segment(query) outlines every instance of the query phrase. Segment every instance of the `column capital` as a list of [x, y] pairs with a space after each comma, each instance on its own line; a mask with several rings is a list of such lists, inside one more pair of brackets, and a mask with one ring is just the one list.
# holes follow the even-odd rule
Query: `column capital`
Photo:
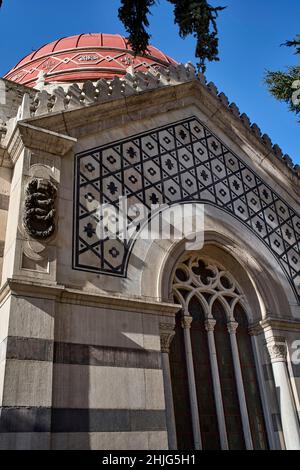
[[207, 332], [213, 332], [216, 324], [216, 320], [212, 318], [210, 318], [205, 321], [205, 328]]
[[174, 337], [175, 333], [174, 329], [174, 325], [169, 323], [161, 323], [159, 324], [160, 334], [161, 352], [164, 353], [169, 353], [171, 343]]
[[257, 324], [250, 325], [248, 328], [248, 332], [250, 336], [257, 336], [263, 332], [261, 325], [256, 323]]
[[238, 322], [234, 321], [229, 321], [227, 324], [227, 329], [229, 333], [230, 334], [234, 334], [235, 336], [236, 332], [236, 331], [238, 327]]
[[181, 325], [183, 329], [189, 329], [191, 328], [192, 320], [193, 322], [193, 317], [189, 315], [184, 315], [181, 320]]
[[287, 348], [284, 337], [272, 337], [267, 340], [266, 345], [270, 358], [272, 363], [279, 362], [286, 362], [287, 356]]

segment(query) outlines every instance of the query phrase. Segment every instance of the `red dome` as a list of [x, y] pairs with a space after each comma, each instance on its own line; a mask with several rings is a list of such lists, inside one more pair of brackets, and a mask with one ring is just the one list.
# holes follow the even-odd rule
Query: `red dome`
[[177, 63], [155, 47], [149, 46], [147, 54], [135, 56], [126, 39], [119, 35], [94, 33], [96, 34], [84, 34], [63, 38], [43, 46], [23, 59], [10, 71], [3, 78], [31, 87], [35, 85], [40, 71], [45, 72], [47, 82], [73, 82], [89, 80], [97, 80], [101, 78], [110, 78], [114, 76], [121, 76], [125, 74], [128, 67], [132, 65], [136, 71], [146, 71], [149, 66], [166, 66]]

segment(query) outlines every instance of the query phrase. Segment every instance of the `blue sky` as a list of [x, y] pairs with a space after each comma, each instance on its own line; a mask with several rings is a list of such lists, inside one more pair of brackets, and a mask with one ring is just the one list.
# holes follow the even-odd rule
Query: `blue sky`
[[[279, 103], [270, 96], [263, 82], [264, 71], [268, 69], [275, 70], [299, 63], [299, 57], [295, 56], [289, 48], [279, 47], [282, 43], [300, 33], [300, 0], [211, 0], [212, 5], [227, 5], [227, 9], [221, 13], [219, 20], [220, 52], [220, 62], [207, 64], [207, 79], [214, 82], [231, 100], [236, 102], [242, 112], [246, 112], [252, 121], [256, 122], [264, 132], [268, 133], [273, 141], [281, 146], [284, 152], [289, 154], [295, 162], [300, 163], [300, 125], [294, 115], [288, 111], [285, 104]], [[116, 33], [125, 34], [123, 26], [116, 16], [120, 0], [52, 0], [48, 1], [36, 0], [4, 0], [4, 4], [0, 12], [0, 77], [24, 56], [44, 44], [60, 37], [76, 34], [93, 32]], [[172, 5], [165, 0], [160, 0], [158, 6], [153, 8], [150, 30], [153, 44], [180, 62], [195, 61], [194, 52], [195, 43], [192, 37], [182, 40], [178, 35], [178, 30], [173, 21]]]

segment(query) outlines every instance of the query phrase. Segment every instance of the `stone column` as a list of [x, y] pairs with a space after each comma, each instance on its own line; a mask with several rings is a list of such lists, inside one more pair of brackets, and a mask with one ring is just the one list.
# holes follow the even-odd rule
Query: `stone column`
[[192, 418], [192, 422], [195, 450], [202, 450], [202, 445], [200, 429], [199, 415], [196, 389], [194, 367], [192, 351], [190, 331], [191, 325], [193, 318], [188, 315], [184, 315], [182, 322], [182, 327], [184, 331], [184, 338], [186, 361], [188, 378], [189, 394], [191, 410]]
[[287, 359], [287, 347], [284, 338], [274, 337], [270, 337], [267, 341], [266, 345], [270, 356], [279, 405], [285, 442], [287, 450], [300, 450], [300, 436], [299, 421], [297, 415], [286, 361]]
[[177, 450], [177, 443], [176, 428], [174, 408], [171, 377], [170, 370], [169, 354], [170, 346], [172, 340], [175, 334], [174, 326], [168, 323], [160, 323], [160, 334], [161, 350], [162, 366], [164, 383], [164, 387], [166, 406], [166, 414], [167, 424], [168, 440], [169, 450]]
[[253, 329], [249, 329], [249, 333], [251, 337], [252, 348], [256, 367], [258, 384], [260, 393], [263, 411], [264, 416], [265, 420], [266, 428], [269, 444], [271, 450], [276, 450], [278, 447], [275, 438], [273, 428], [272, 420], [272, 416], [270, 408], [268, 401], [268, 396], [266, 388], [266, 381], [264, 380], [264, 376], [262, 368], [262, 362], [258, 340], [257, 332]]
[[216, 320], [212, 319], [208, 319], [205, 323], [205, 327], [207, 332], [208, 340], [209, 352], [212, 377], [214, 393], [217, 415], [221, 446], [222, 450], [229, 450], [227, 435], [225, 418], [222, 395], [219, 373], [217, 357], [214, 335], [214, 331]]
[[236, 330], [238, 326], [238, 323], [234, 321], [230, 321], [227, 325], [228, 330], [230, 337], [231, 346], [234, 368], [236, 382], [240, 409], [241, 414], [244, 437], [247, 450], [253, 450], [253, 445], [249, 420], [247, 407], [245, 394], [240, 362], [239, 353], [236, 336]]

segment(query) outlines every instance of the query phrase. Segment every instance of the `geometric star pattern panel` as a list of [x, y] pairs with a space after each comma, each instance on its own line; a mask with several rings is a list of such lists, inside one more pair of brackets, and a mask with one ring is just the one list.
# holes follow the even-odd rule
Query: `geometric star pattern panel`
[[300, 298], [300, 218], [290, 206], [217, 137], [195, 117], [194, 117], [118, 141], [77, 155], [75, 161], [74, 260], [74, 269], [121, 276], [125, 277], [127, 264], [133, 241], [120, 238], [99, 237], [96, 228], [100, 218], [96, 208], [101, 204], [109, 204], [119, 209], [119, 196], [127, 196], [128, 206], [143, 203], [149, 210], [152, 204], [170, 204], [191, 201], [197, 201], [214, 205], [229, 213], [249, 228], [266, 245], [282, 266], [299, 300]]

